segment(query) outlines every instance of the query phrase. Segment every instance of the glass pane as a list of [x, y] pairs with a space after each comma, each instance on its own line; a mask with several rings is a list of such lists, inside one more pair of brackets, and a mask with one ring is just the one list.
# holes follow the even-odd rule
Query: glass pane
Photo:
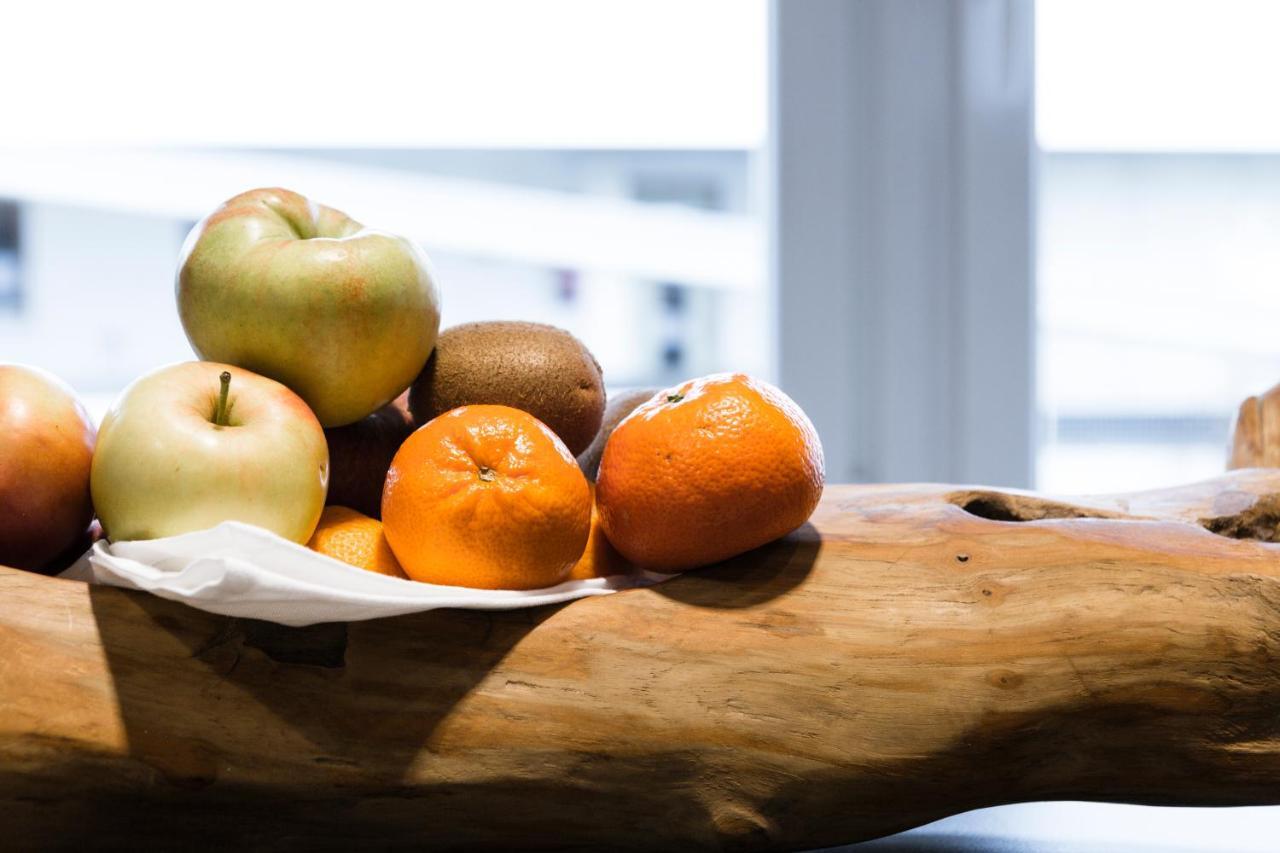
[[[192, 357], [175, 312], [173, 280], [179, 247], [192, 222], [230, 195], [258, 184], [277, 184], [297, 189], [370, 225], [416, 238], [431, 256], [442, 290], [444, 326], [489, 318], [545, 322], [570, 330], [596, 354], [610, 386], [663, 385], [716, 370], [739, 369], [767, 375], [770, 368], [762, 244], [753, 177], [755, 151], [493, 151], [477, 153], [432, 151], [276, 151], [266, 154], [228, 149], [218, 152], [64, 153], [8, 152], [0, 171], [83, 174], [88, 183], [64, 188], [67, 200], [21, 199], [17, 206], [23, 240], [10, 251], [0, 244], [0, 359], [36, 364], [63, 376], [100, 411], [127, 382], [157, 365]], [[222, 172], [227, 178], [173, 185], [173, 172]], [[104, 171], [117, 177], [109, 183], [92, 177]]]
[[[1253, 34], [1267, 31], [1275, 10], [1248, 3], [1115, 4], [1050, 2], [1039, 5], [1038, 126], [1041, 144], [1039, 250], [1039, 394], [1043, 429], [1037, 467], [1038, 487], [1051, 491], [1080, 492], [1137, 489], [1192, 481], [1223, 471], [1231, 417], [1242, 400], [1280, 381], [1280, 340], [1270, 331], [1280, 312], [1280, 154], [1258, 99], [1266, 78], [1248, 72], [1276, 64], [1275, 54]], [[1195, 63], [1186, 62], [1183, 33], [1196, 33]]]
[[[233, 194], [258, 186], [287, 186], [370, 225], [412, 238], [430, 254], [441, 284], [444, 326], [485, 318], [550, 322], [578, 335], [599, 359], [610, 387], [659, 385], [731, 367], [769, 376], [772, 358], [757, 175], [765, 130], [766, 9], [763, 0], [605, 5], [579, 0], [405, 5], [373, 0], [354, 16], [299, 15], [296, 9], [229, 0], [196, 40], [161, 37], [154, 28], [187, 28], [161, 9], [106, 41], [93, 38], [99, 12], [85, 8], [66, 48], [98, 73], [91, 88], [20, 39], [0, 52], [0, 70], [17, 80], [42, 67], [40, 85], [13, 88], [0, 153], [0, 358], [43, 366], [71, 382], [99, 414], [127, 381], [160, 364], [192, 358], [174, 307], [173, 279], [180, 244], [193, 223]], [[227, 62], [245, 40], [247, 18], [262, 32], [290, 32], [318, 62], [307, 67], [292, 50], [253, 50], [253, 63]], [[14, 14], [32, 30], [65, 32], [54, 11], [33, 3]], [[101, 91], [127, 93], [104, 101]]]

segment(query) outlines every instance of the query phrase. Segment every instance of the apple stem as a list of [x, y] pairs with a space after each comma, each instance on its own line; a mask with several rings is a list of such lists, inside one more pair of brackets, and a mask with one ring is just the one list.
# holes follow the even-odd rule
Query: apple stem
[[217, 407], [215, 413], [214, 423], [218, 426], [227, 426], [227, 409], [229, 390], [231, 375], [228, 371], [223, 371], [220, 376], [221, 387]]

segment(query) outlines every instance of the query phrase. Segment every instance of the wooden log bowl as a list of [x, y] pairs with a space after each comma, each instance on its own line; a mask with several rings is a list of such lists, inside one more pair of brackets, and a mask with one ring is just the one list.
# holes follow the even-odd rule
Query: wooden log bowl
[[147, 595], [0, 568], [0, 821], [7, 845], [308, 848], [362, 845], [446, 848], [795, 850], [872, 838], [969, 809], [1019, 801], [1065, 799], [1207, 805], [1280, 803], [1280, 545], [1280, 470], [1253, 469], [1173, 490], [1065, 501], [1019, 492], [931, 485], [830, 487], [811, 523], [769, 547], [652, 588], [521, 612], [440, 611], [385, 620], [293, 630], [211, 615]]
[[1229, 470], [1254, 467], [1280, 467], [1280, 383], [1260, 395], [1248, 397], [1239, 407], [1233, 426], [1227, 466]]

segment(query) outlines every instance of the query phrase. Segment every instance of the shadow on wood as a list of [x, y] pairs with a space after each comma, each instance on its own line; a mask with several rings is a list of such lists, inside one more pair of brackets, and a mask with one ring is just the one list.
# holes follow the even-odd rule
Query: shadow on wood
[[[117, 591], [94, 586], [89, 595], [132, 757], [154, 769], [176, 787], [202, 789], [220, 777], [219, 755], [257, 745], [258, 761], [292, 767], [311, 765], [358, 769], [362, 780], [398, 787], [416, 756], [429, 745], [435, 726], [523, 637], [556, 608], [552, 607], [503, 615], [480, 611], [436, 611], [399, 618], [392, 625], [363, 625], [356, 643], [348, 645], [348, 626], [340, 624], [294, 628], [215, 616], [151, 596], [121, 596]], [[204, 715], [189, 713], [193, 695], [213, 711], [225, 703], [236, 710], [219, 725], [211, 727]], [[383, 705], [357, 713], [338, 697], [351, 693], [382, 697]]]
[[754, 551], [748, 560], [732, 560], [687, 573], [680, 578], [680, 583], [665, 583], [652, 588], [655, 592], [682, 603], [705, 607], [729, 609], [754, 607], [769, 602], [804, 582], [812, 569], [821, 547], [820, 537], [812, 524], [807, 523], [788, 536]]

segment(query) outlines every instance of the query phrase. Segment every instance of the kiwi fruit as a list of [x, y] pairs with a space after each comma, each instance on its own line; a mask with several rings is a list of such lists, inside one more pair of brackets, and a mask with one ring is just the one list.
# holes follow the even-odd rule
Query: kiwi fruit
[[641, 388], [627, 391], [609, 400], [603, 416], [602, 426], [588, 448], [578, 456], [578, 463], [587, 479], [592, 482], [596, 480], [599, 467], [605, 445], [616, 426], [633, 411], [651, 398], [659, 391], [655, 388]]
[[437, 339], [435, 350], [410, 389], [409, 407], [418, 425], [462, 405], [485, 404], [507, 405], [528, 412], [548, 426], [562, 440], [574, 457], [585, 450], [599, 431], [605, 409], [605, 392], [601, 369], [589, 350], [570, 333], [549, 325], [528, 322], [494, 321], [463, 324], [446, 329]]

